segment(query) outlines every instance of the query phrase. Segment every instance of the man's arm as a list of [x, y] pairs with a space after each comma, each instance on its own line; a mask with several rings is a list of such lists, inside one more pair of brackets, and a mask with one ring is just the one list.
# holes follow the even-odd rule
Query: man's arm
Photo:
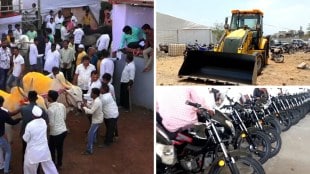
[[23, 76], [25, 71], [25, 64], [23, 64], [25, 63], [21, 64], [21, 72], [19, 77], [21, 80]]
[[73, 85], [77, 85], [77, 81], [79, 74], [75, 74], [73, 80], [72, 84], [73, 82]]
[[31, 137], [30, 133], [28, 129], [29, 129], [28, 126], [26, 126], [25, 131], [22, 137], [25, 142], [29, 142], [31, 138]]
[[49, 109], [48, 108], [47, 112], [49, 123], [50, 126], [54, 126], [55, 124], [55, 118], [52, 111]]
[[94, 100], [92, 107], [90, 109], [84, 106], [83, 108], [86, 114], [92, 114], [100, 107], [101, 103], [101, 100], [100, 102], [96, 102], [96, 100]]
[[17, 109], [17, 110], [10, 112], [8, 112], [9, 116], [13, 116], [19, 113], [20, 113], [21, 109]]

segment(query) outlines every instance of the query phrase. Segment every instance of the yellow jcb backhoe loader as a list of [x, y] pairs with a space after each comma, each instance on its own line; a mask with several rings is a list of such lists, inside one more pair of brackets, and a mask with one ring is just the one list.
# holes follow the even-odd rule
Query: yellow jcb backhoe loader
[[178, 73], [179, 77], [183, 78], [187, 78], [209, 80], [217, 82], [221, 82], [227, 84], [256, 84], [257, 75], [261, 74], [263, 67], [269, 62], [267, 62], [269, 55], [269, 37], [263, 37], [263, 13], [259, 10], [255, 9], [253, 10], [232, 10], [231, 24], [228, 26], [228, 18], [226, 18], [225, 25], [225, 31], [218, 43], [215, 46], [213, 51], [201, 51], [195, 50], [187, 52], [184, 58], [184, 61]]

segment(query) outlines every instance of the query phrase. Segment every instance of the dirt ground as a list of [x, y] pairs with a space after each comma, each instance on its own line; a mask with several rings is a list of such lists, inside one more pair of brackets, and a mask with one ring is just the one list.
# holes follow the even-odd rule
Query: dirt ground
[[[276, 63], [269, 59], [268, 65], [263, 69], [262, 75], [258, 76], [257, 81], [257, 85], [310, 85], [310, 69], [297, 69], [297, 65], [303, 62], [310, 64], [310, 53], [298, 52], [290, 55], [284, 54], [285, 63]], [[207, 83], [203, 81], [196, 81], [188, 79], [180, 79], [177, 74], [183, 62], [183, 56], [174, 57], [170, 57], [164, 54], [159, 53], [157, 57], [157, 61], [156, 66], [157, 66], [156, 83], [158, 85], [202, 85]], [[218, 85], [220, 84], [208, 83], [210, 85]]]
[[[109, 147], [105, 148], [98, 148], [95, 146], [93, 155], [87, 156], [81, 154], [86, 149], [86, 138], [87, 134], [85, 132], [88, 128], [89, 124], [87, 118], [78, 113], [69, 113], [67, 117], [67, 126], [69, 127], [70, 131], [65, 140], [64, 147], [63, 167], [59, 174], [96, 174], [103, 173], [114, 174], [118, 173], [127, 174], [152, 174], [153, 172], [153, 112], [144, 108], [134, 107], [132, 112], [127, 113], [121, 111], [118, 122], [119, 138], [116, 142]], [[22, 174], [22, 151], [21, 140], [19, 137], [19, 125], [14, 127], [14, 139], [12, 147], [12, 158], [11, 165], [13, 174]], [[103, 143], [103, 137], [105, 130], [104, 123], [100, 127], [99, 143]]]

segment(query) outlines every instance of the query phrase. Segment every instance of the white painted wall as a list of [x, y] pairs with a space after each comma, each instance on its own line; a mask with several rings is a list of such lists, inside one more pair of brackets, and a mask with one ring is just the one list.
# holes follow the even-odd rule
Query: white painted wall
[[[113, 4], [112, 17], [113, 22], [112, 31], [113, 37], [112, 50], [118, 50], [120, 43], [122, 34], [123, 34], [122, 30], [125, 25], [140, 27], [147, 22], [153, 29], [154, 23], [154, 19], [153, 8], [133, 6], [124, 4]], [[150, 72], [146, 72], [142, 73], [144, 66], [144, 59], [140, 57], [134, 57], [134, 61], [136, 66], [136, 71], [134, 83], [132, 90], [132, 103], [135, 105], [142, 106], [153, 110], [154, 96], [154, 67]], [[113, 79], [113, 84], [115, 88], [116, 97], [119, 102], [120, 80], [121, 74], [125, 64], [125, 55], [121, 55], [122, 59], [115, 62], [115, 67]]]

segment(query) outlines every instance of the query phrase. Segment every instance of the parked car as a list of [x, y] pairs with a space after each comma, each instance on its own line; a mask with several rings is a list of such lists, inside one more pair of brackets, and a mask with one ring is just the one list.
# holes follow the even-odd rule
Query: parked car
[[307, 46], [307, 42], [301, 39], [293, 39], [292, 42], [293, 45], [297, 45], [299, 49], [300, 48], [303, 48]]

